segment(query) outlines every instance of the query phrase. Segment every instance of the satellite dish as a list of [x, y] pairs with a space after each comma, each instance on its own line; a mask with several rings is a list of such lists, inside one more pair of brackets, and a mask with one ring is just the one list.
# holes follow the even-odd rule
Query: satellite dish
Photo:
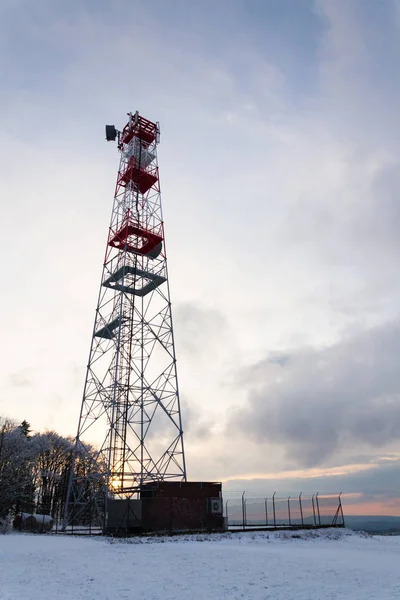
[[105, 128], [106, 136], [106, 140], [109, 141], [115, 141], [117, 136], [117, 131], [114, 125], [106, 125]]

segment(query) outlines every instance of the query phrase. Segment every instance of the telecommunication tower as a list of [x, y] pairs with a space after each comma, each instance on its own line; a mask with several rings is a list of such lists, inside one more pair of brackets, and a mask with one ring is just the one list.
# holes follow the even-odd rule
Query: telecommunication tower
[[[75, 463], [71, 471], [66, 504], [66, 520], [71, 513], [76, 516], [86, 503], [93, 500], [98, 508], [108, 497], [127, 498], [140, 491], [143, 485], [166, 480], [186, 481], [186, 471], [169, 287], [157, 155], [160, 134], [159, 125], [136, 114], [128, 113], [129, 120], [121, 132], [113, 126], [106, 126], [106, 141], [117, 141], [120, 159], [111, 218], [85, 382], [75, 449]], [[94, 455], [89, 443], [99, 448]]]

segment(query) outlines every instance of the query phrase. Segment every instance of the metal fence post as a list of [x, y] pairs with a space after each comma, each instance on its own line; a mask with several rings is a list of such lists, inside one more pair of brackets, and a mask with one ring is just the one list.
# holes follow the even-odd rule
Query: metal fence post
[[342, 491], [339, 495], [338, 499], [339, 501], [339, 507], [342, 518], [343, 527], [345, 527], [345, 523], [343, 509], [341, 501], [341, 499]]
[[315, 511], [314, 496], [316, 495], [313, 495], [312, 498], [313, 517], [314, 521], [314, 526], [316, 526], [317, 525]]
[[226, 502], [225, 506], [226, 522], [226, 527], [228, 530], [229, 525], [228, 514], [228, 506], [229, 498]]
[[302, 504], [302, 499], [301, 501], [302, 491], [299, 495], [299, 503], [301, 518], [301, 522], [303, 528], [304, 525], [303, 513]]
[[242, 498], [242, 522], [243, 530], [245, 529], [246, 521], [246, 504], [245, 495], [245, 491], [243, 491]]
[[275, 491], [272, 498], [273, 502], [273, 512], [274, 524], [275, 529], [276, 527], [276, 516], [275, 501], [275, 497], [276, 493]]
[[319, 526], [321, 526], [321, 522], [319, 506], [318, 496], [319, 492], [317, 492], [316, 495], [316, 504], [317, 508], [318, 520]]
[[268, 498], [265, 498], [265, 514], [266, 522], [266, 526], [268, 526], [268, 510], [267, 506]]
[[289, 522], [289, 526], [291, 526], [292, 525], [291, 520], [290, 502], [290, 495], [288, 498], [288, 512]]

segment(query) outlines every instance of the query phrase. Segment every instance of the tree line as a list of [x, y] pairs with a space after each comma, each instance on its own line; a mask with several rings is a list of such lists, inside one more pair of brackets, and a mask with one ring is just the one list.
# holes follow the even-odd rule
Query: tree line
[[[9, 516], [14, 516], [21, 512], [47, 514], [61, 521], [64, 512], [74, 450], [74, 442], [73, 438], [61, 436], [56, 431], [48, 431], [32, 434], [30, 424], [25, 420], [19, 425], [12, 420], [0, 417], [0, 519]], [[80, 456], [75, 454], [75, 470], [84, 475], [88, 473], [94, 463], [88, 456]], [[96, 453], [94, 449], [89, 447], [94, 458]]]

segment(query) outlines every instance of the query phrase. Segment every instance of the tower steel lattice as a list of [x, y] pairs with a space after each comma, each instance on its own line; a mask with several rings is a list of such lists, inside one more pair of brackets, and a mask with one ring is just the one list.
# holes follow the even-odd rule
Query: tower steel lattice
[[106, 126], [107, 139], [118, 139], [120, 161], [86, 376], [74, 456], [66, 503], [66, 521], [73, 515], [77, 519], [89, 502], [94, 502], [99, 514], [105, 514], [104, 505], [109, 497], [127, 497], [139, 491], [145, 483], [163, 480], [186, 480], [186, 471], [169, 286], [157, 156], [157, 146], [159, 142], [159, 125], [144, 118], [137, 113], [128, 115], [129, 121], [120, 133], [112, 126]]

